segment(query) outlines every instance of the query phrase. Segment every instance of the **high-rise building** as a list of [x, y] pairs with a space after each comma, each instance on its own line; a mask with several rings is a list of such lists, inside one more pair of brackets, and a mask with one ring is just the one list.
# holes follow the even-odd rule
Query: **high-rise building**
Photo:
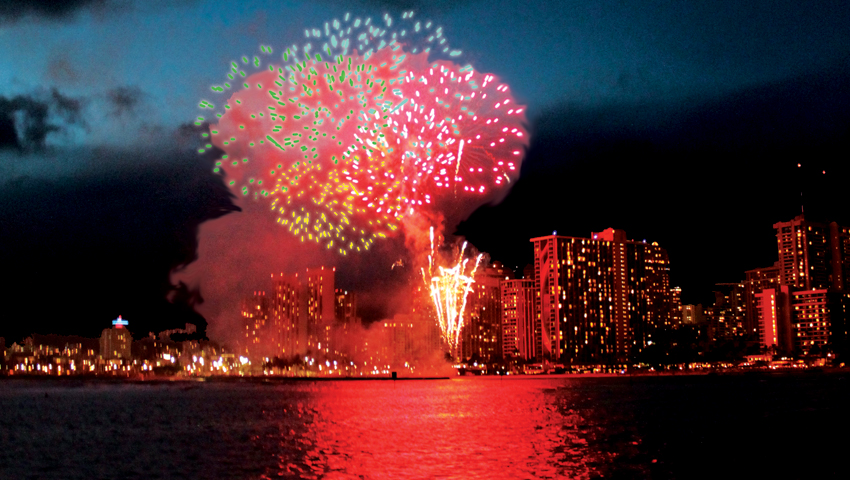
[[377, 330], [378, 335], [373, 336], [372, 355], [379, 362], [384, 362], [394, 367], [420, 367], [438, 358], [442, 360], [438, 329], [433, 321], [423, 318], [417, 314], [397, 314], [390, 320], [386, 320], [373, 327]]
[[497, 261], [491, 265], [479, 267], [476, 273], [472, 289], [467, 296], [467, 304], [464, 314], [464, 323], [461, 333], [461, 355], [465, 360], [474, 356], [485, 362], [501, 356], [503, 351], [501, 321], [502, 323], [500, 281], [513, 278], [513, 272]]
[[776, 350], [777, 352], [788, 353], [793, 349], [791, 315], [790, 294], [787, 286], [781, 286], [777, 289], [768, 288], [755, 295], [756, 299], [756, 308], [757, 318], [760, 324], [759, 330], [760, 334], [760, 343], [763, 348]]
[[746, 282], [738, 283], [720, 283], [715, 286], [719, 288], [714, 291], [715, 300], [708, 326], [709, 341], [721, 341], [744, 336], [746, 332], [746, 286]]
[[671, 309], [671, 325], [675, 328], [683, 324], [682, 317], [682, 308], [681, 297], [682, 289], [679, 287], [672, 287], [670, 291]]
[[669, 282], [669, 261], [666, 250], [660, 248], [656, 242], [649, 244], [645, 242], [627, 242], [627, 257], [630, 285], [628, 290], [643, 291], [647, 292], [643, 299], [638, 293], [634, 294], [631, 303], [636, 304], [637, 308], [632, 308], [632, 323], [631, 327], [634, 331], [635, 346], [640, 350], [651, 340], [653, 334], [657, 331], [668, 329], [672, 327], [672, 309], [671, 290]]
[[273, 327], [273, 335], [277, 343], [275, 356], [289, 357], [302, 354], [306, 351], [307, 340], [305, 315], [306, 305], [303, 305], [303, 297], [300, 293], [301, 287], [297, 277], [293, 275], [286, 275], [282, 274], [277, 275], [271, 274], [273, 292], [271, 320]]
[[760, 324], [759, 332], [761, 345], [766, 348], [776, 347], [779, 341], [776, 306], [776, 297], [774, 289], [765, 289], [755, 295], [757, 309], [756, 310], [757, 317]]
[[272, 274], [272, 297], [266, 296], [266, 292], [258, 291], [243, 300], [242, 305], [244, 352], [251, 357], [285, 357], [300, 356], [309, 353], [317, 356], [320, 351], [328, 354], [333, 333], [335, 312], [334, 277], [334, 268], [318, 267], [296, 275]]
[[383, 325], [383, 333], [382, 337], [383, 341], [379, 342], [379, 357], [389, 365], [398, 366], [411, 360], [414, 349], [415, 334], [414, 333], [414, 323], [419, 321], [418, 316], [401, 314], [396, 314], [392, 320], [385, 321], [378, 325], [378, 329]]
[[792, 305], [794, 312], [794, 349], [803, 354], [807, 354], [816, 346], [820, 349], [829, 342], [831, 324], [827, 298], [827, 289], [819, 290], [802, 290], [793, 292]]
[[642, 351], [658, 330], [671, 327], [672, 321], [669, 275], [669, 262], [666, 251], [655, 243], [629, 241], [622, 230], [607, 229], [588, 238], [568, 237], [555, 235], [533, 238], [535, 267], [535, 288], [539, 294], [536, 303], [536, 329], [540, 336], [536, 358], [584, 364], [612, 363], [623, 362]]
[[682, 325], [693, 325], [705, 323], [703, 307], [701, 304], [693, 305], [694, 304], [682, 305]]
[[829, 223], [830, 241], [830, 252], [832, 283], [830, 290], [833, 292], [846, 292], [850, 287], [847, 283], [850, 282], [850, 228], [840, 226], [835, 222]]
[[792, 290], [809, 290], [830, 288], [832, 268], [830, 264], [832, 257], [830, 250], [830, 236], [829, 227], [825, 224], [806, 220], [802, 214], [787, 222], [780, 222], [773, 225], [777, 232], [777, 241], [779, 257], [780, 277], [780, 284], [789, 286]]
[[320, 268], [307, 269], [306, 273], [301, 277], [302, 293], [306, 296], [307, 340], [307, 347], [315, 354], [321, 351], [326, 353], [330, 352], [330, 341], [334, 327], [335, 305], [335, 291], [334, 286], [335, 268], [318, 267]]
[[100, 354], [102, 358], [106, 360], [119, 359], [131, 359], [132, 334], [125, 328], [129, 323], [120, 316], [117, 319], [112, 321], [113, 328], [103, 329], [100, 339]]
[[342, 289], [335, 289], [335, 323], [332, 329], [332, 336], [330, 343], [334, 356], [343, 357], [349, 357], [357, 354], [360, 350], [361, 343], [359, 338], [362, 334], [361, 321], [357, 314], [357, 297], [355, 292]]
[[754, 340], [760, 340], [762, 337], [760, 318], [756, 295], [767, 289], [778, 290], [780, 283], [780, 266], [778, 261], [772, 267], [768, 267], [749, 270], [745, 272], [745, 323], [744, 327], [747, 337]]
[[793, 294], [794, 347], [800, 353], [808, 353], [815, 346], [830, 344], [839, 351], [845, 351], [847, 341], [845, 311], [848, 276], [850, 272], [850, 229], [841, 226], [834, 222], [828, 224], [806, 220], [802, 214], [789, 222], [781, 222], [774, 225], [777, 231], [780, 272], [780, 284], [789, 286]]
[[359, 326], [359, 319], [356, 314], [357, 312], [357, 298], [355, 292], [351, 292], [343, 289], [335, 289], [335, 318], [338, 323], [345, 325], [355, 325]]
[[831, 328], [829, 341], [835, 352], [839, 354], [846, 354], [850, 349], [850, 345], [848, 345], [848, 330], [850, 330], [850, 293], [844, 292], [830, 292], [828, 295], [828, 300]]
[[533, 279], [507, 279], [500, 282], [502, 309], [502, 337], [503, 341], [502, 352], [504, 358], [520, 358], [524, 360], [534, 359], [536, 349], [535, 320], [535, 308], [536, 292]]
[[270, 302], [264, 291], [254, 291], [252, 294], [243, 298], [241, 306], [241, 313], [243, 330], [242, 335], [242, 349], [245, 355], [254, 358], [270, 357], [277, 355], [277, 336], [270, 320]]

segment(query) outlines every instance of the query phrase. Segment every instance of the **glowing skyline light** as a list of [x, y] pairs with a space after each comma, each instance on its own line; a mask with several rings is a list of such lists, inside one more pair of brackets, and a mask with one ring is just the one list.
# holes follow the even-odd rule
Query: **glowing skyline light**
[[128, 325], [128, 321], [124, 319], [123, 320], [121, 315], [119, 315], [118, 318], [112, 321], [112, 325], [116, 328], [120, 329]]

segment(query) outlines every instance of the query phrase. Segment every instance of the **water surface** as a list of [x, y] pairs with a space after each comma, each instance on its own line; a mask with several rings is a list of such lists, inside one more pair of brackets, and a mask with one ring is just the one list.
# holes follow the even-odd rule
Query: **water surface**
[[50, 478], [73, 479], [114, 478], [186, 478], [215, 479], [302, 478], [350, 479], [369, 478], [523, 479], [594, 478], [845, 478], [850, 420], [850, 387], [842, 374], [782, 376], [656, 377], [652, 378], [484, 377], [413, 381], [304, 381], [284, 383], [185, 383], [160, 384], [0, 381], [0, 478]]

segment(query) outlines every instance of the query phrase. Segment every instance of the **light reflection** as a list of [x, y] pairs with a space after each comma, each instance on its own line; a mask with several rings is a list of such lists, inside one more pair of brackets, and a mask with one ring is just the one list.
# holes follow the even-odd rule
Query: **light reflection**
[[[286, 385], [309, 394], [310, 407], [300, 403], [293, 408], [282, 405], [277, 407], [287, 412], [267, 412], [281, 423], [277, 438], [262, 438], [264, 451], [279, 449], [278, 468], [265, 472], [268, 478], [291, 475], [342, 478], [584, 478], [595, 477], [614, 456], [598, 449], [599, 427], [585, 418], [588, 412], [573, 408], [575, 393], [567, 380], [517, 378], [511, 380], [478, 378], [429, 381], [318, 382], [312, 385]], [[294, 422], [305, 427], [299, 432], [285, 426]]]

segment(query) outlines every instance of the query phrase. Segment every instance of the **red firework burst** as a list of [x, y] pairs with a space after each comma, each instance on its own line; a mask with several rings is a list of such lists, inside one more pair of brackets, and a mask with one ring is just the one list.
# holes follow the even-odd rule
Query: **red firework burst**
[[242, 89], [231, 96], [217, 124], [211, 127], [212, 142], [226, 152], [218, 166], [226, 171], [230, 185], [242, 195], [267, 199], [280, 224], [303, 241], [314, 241], [345, 253], [369, 248], [374, 240], [395, 232], [404, 217], [430, 212], [448, 204], [486, 195], [516, 178], [528, 138], [524, 125], [524, 107], [517, 105], [508, 88], [493, 75], [477, 73], [469, 66], [461, 67], [450, 61], [428, 61], [427, 53], [409, 54], [396, 41], [368, 56], [356, 54], [324, 60], [318, 55], [286, 65], [269, 65], [269, 69], [246, 77]]

